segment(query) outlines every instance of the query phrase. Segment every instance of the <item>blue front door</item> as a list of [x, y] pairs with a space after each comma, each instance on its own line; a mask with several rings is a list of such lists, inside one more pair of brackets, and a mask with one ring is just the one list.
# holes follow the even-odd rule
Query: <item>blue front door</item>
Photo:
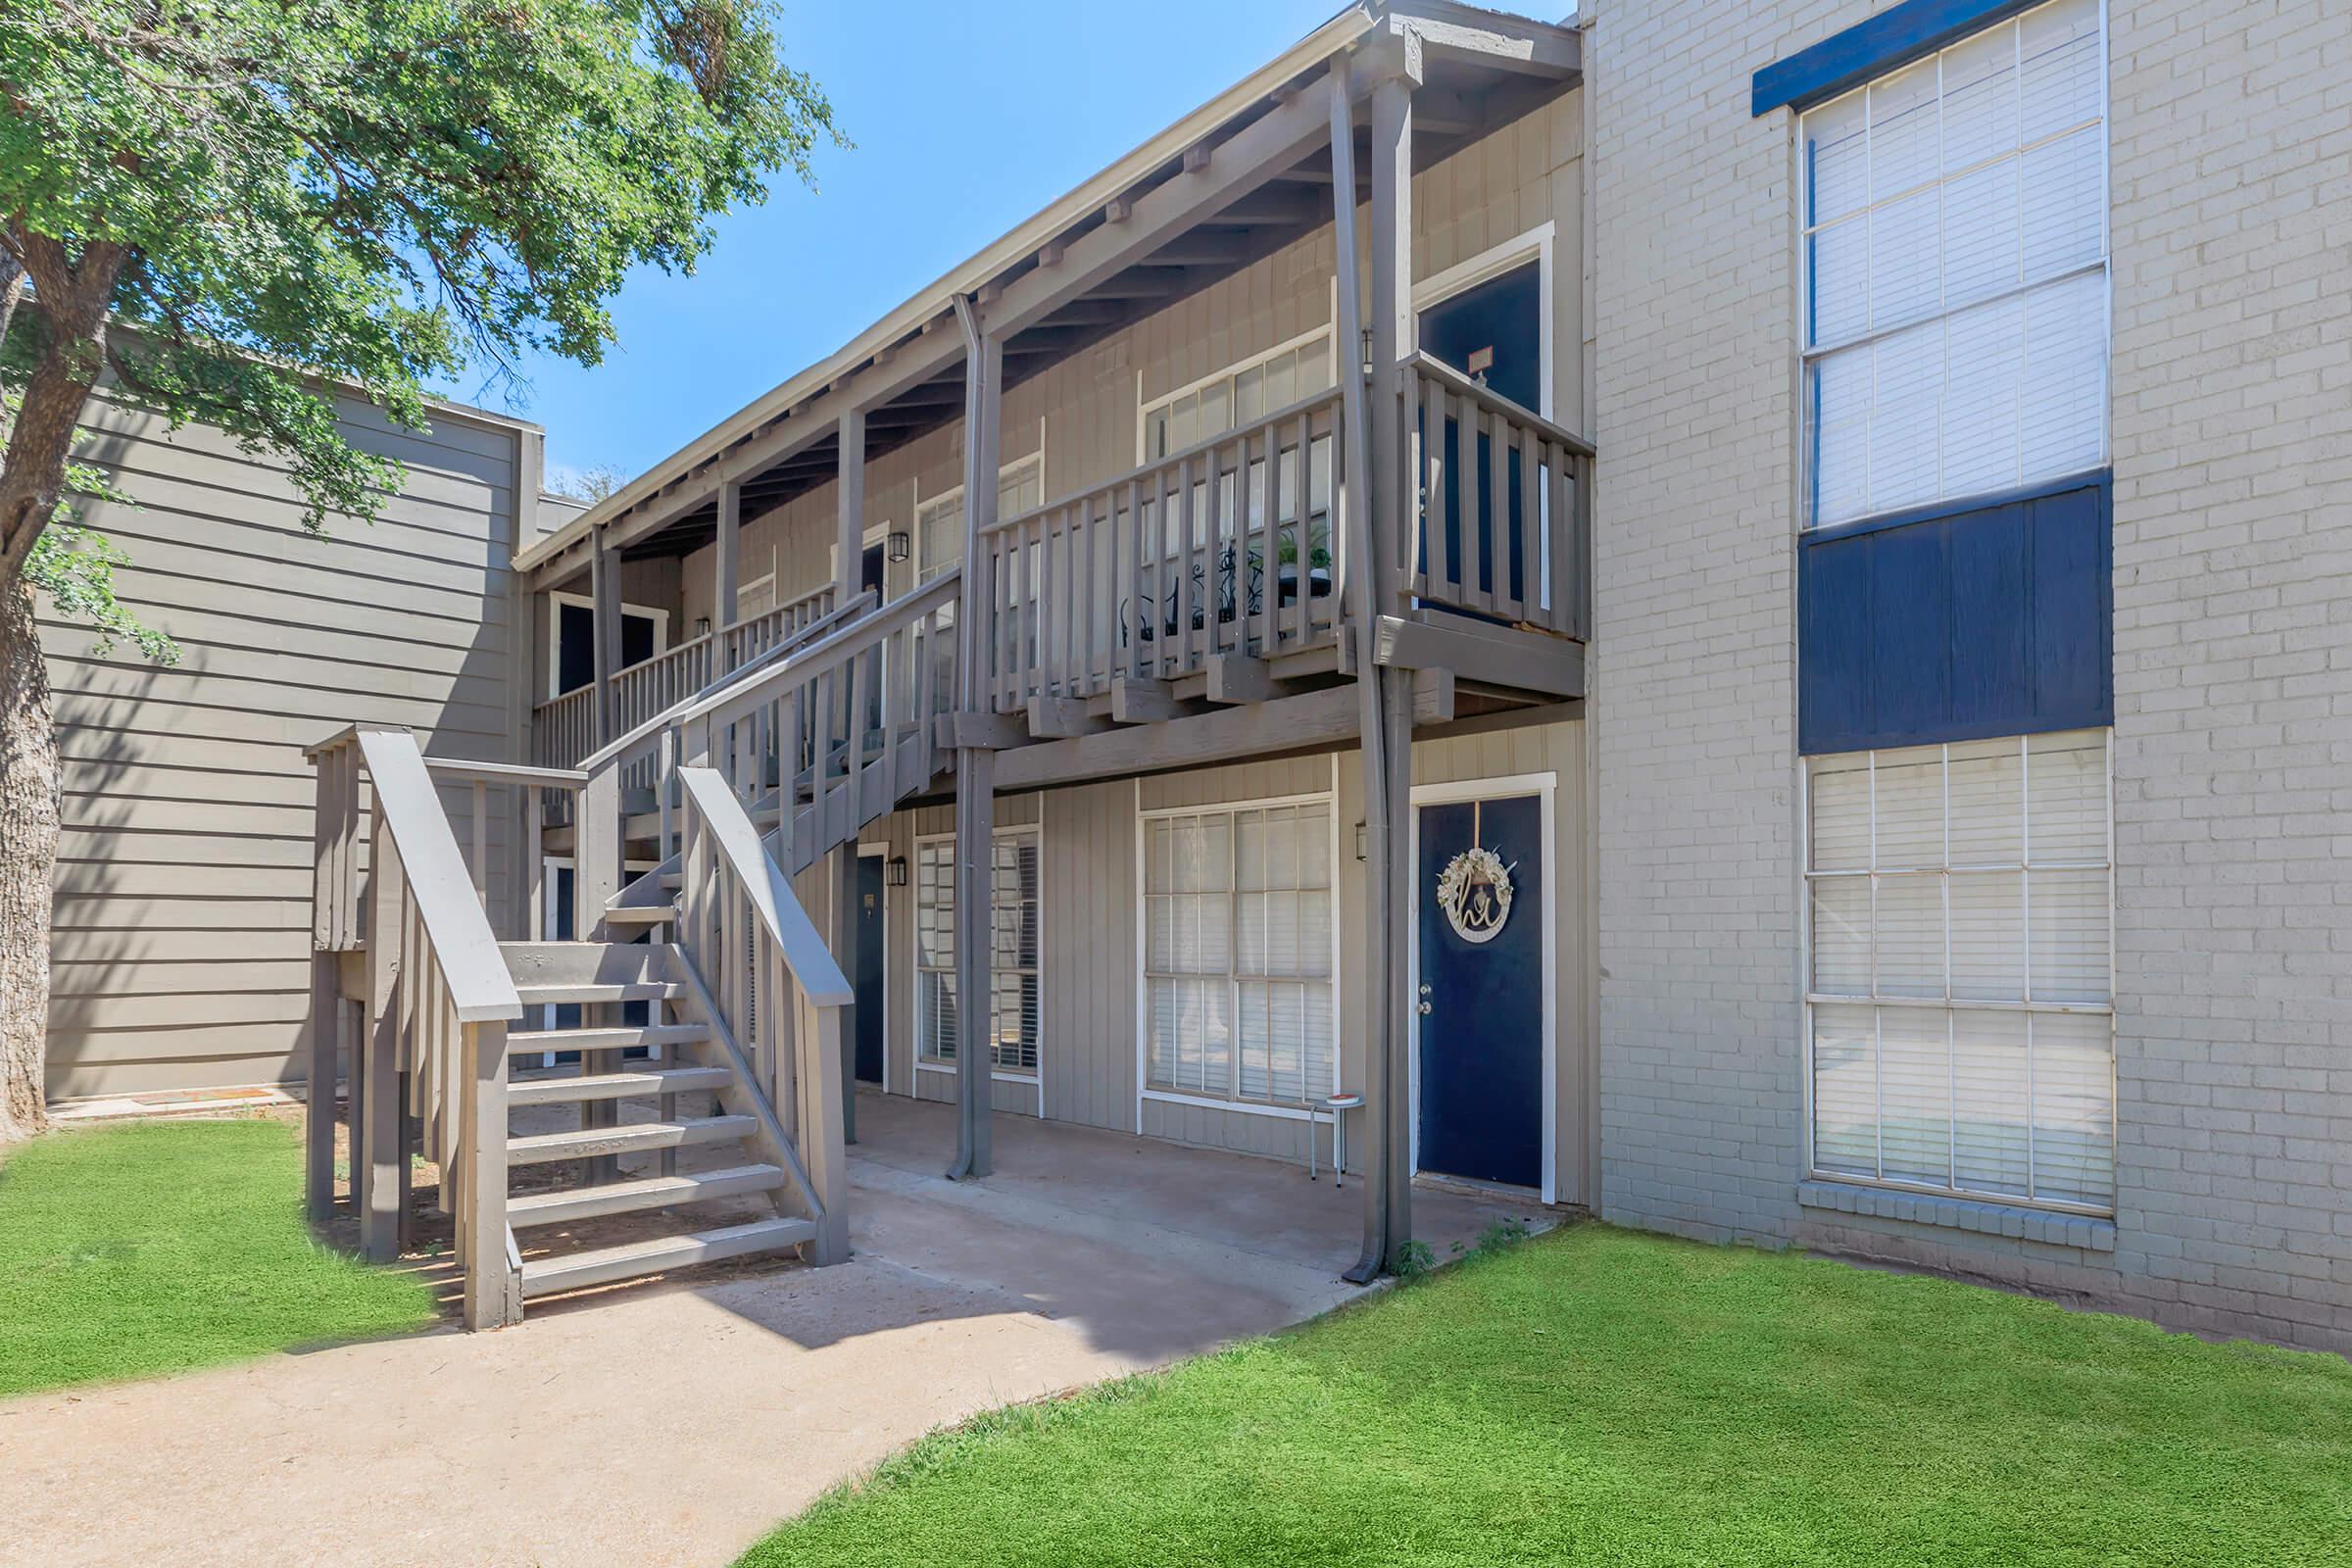
[[1531, 1189], [1543, 1186], [1543, 1008], [1544, 866], [1541, 803], [1534, 795], [1420, 807], [1417, 876], [1419, 1076], [1418, 1169]]
[[885, 860], [882, 857], [859, 855], [856, 859], [857, 931], [854, 1020], [856, 1033], [855, 1075], [858, 1081], [880, 1084], [884, 1077], [884, 1047], [886, 961], [884, 905]]

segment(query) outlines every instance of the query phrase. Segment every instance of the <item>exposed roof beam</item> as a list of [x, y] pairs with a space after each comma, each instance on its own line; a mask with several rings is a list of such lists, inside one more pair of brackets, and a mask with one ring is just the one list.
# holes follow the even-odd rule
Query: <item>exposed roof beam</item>
[[1032, 271], [1007, 284], [1002, 297], [982, 311], [984, 330], [1004, 338], [1048, 317], [1057, 305], [1088, 293], [1129, 266], [1142, 261], [1206, 216], [1266, 184], [1327, 139], [1332, 87], [1327, 75], [1287, 102], [1272, 109], [1217, 146], [1204, 167], [1176, 175], [1134, 199], [1127, 221], [1105, 224], [1070, 242], [1060, 266]]
[[1392, 34], [1416, 34], [1427, 57], [1556, 80], [1572, 78], [1582, 73], [1581, 37], [1570, 29], [1525, 21], [1512, 27], [1513, 19], [1464, 6], [1430, 4], [1413, 7], [1409, 14], [1389, 16], [1386, 24]]

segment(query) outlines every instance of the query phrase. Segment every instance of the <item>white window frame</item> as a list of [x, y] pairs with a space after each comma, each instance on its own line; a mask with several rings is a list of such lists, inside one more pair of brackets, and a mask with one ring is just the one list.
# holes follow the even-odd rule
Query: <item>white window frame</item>
[[[1327, 315], [1324, 322], [1263, 350], [1238, 360], [1194, 380], [1150, 399], [1144, 398], [1144, 372], [1137, 372], [1136, 464], [1139, 467], [1155, 461], [1150, 454], [1150, 428], [1152, 416], [1188, 396], [1222, 381], [1232, 381], [1249, 370], [1270, 363], [1328, 335], [1327, 364], [1332, 389], [1341, 386], [1337, 317], [1337, 277], [1329, 279]], [[1224, 430], [1209, 432], [1199, 439], [1205, 441], [1239, 427], [1230, 423]]]
[[[562, 648], [562, 625], [561, 607], [565, 605], [587, 610], [593, 615], [594, 602], [591, 597], [559, 590], [550, 590], [546, 671], [547, 702], [569, 694], [556, 689], [561, 679]], [[654, 659], [670, 649], [670, 613], [667, 610], [623, 602], [620, 608], [623, 616], [634, 615], [655, 620]], [[591, 689], [593, 680], [571, 691]]]
[[[961, 482], [929, 495], [922, 494], [919, 479], [915, 482], [912, 499], [910, 554], [916, 582], [925, 581], [924, 520], [926, 512], [951, 503], [960, 503], [966, 487]], [[1045, 489], [1046, 434], [1045, 420], [1039, 420], [1039, 443], [1034, 451], [1001, 464], [999, 470], [1000, 493], [1006, 480], [1022, 468], [1034, 466], [1038, 472], [1038, 486], [1041, 499], [1048, 499]]]
[[[2085, 473], [2113, 463], [2113, 172], [2110, 33], [2107, 0], [2098, 0], [2099, 106], [2102, 156], [2101, 251], [2099, 260], [1953, 306], [1944, 294], [1940, 274], [1936, 309], [1911, 319], [1819, 344], [1812, 343], [1812, 263], [1807, 240], [1824, 229], [1866, 220], [1873, 211], [1930, 188], [1939, 188], [1980, 170], [2079, 133], [2091, 122], [2081, 122], [1964, 168], [1936, 173], [1934, 180], [1863, 205], [1824, 224], [1808, 221], [1811, 183], [1805, 161], [1806, 119], [1931, 59], [1937, 63], [1937, 102], [1943, 101], [1942, 60], [1999, 26], [2016, 27], [2022, 45], [2024, 20], [2057, 0], [2048, 0], [1974, 30], [1929, 55], [1881, 71], [1860, 85], [1807, 107], [1791, 119], [1792, 189], [1795, 193], [1794, 323], [1798, 363], [1796, 406], [1797, 529], [1849, 528], [1886, 516], [1926, 510], [1960, 510], [1976, 499], [2008, 493], [2007, 487], [1872, 509], [1825, 523], [1818, 520], [1817, 434], [1810, 407], [1815, 366], [1823, 360], [1940, 320], [2094, 273], [2104, 277], [2099, 459]], [[2019, 487], [2031, 490], [2073, 475], [2053, 474], [2021, 480]], [[1943, 467], [1939, 412], [1937, 467]], [[2021, 416], [2018, 439], [2025, 440], [2025, 421]]]
[[[1821, 1169], [1816, 1154], [1815, 1005], [1881, 1008], [1899, 1007], [1941, 1011], [1949, 1022], [1960, 1011], [2098, 1015], [2109, 1018], [2108, 1088], [2112, 1138], [2111, 1180], [2120, 1184], [2121, 1110], [2115, 1076], [2115, 731], [2107, 726], [2105, 746], [2108, 1003], [2031, 1001], [2031, 870], [2089, 869], [2089, 862], [2066, 861], [2036, 866], [2032, 858], [2031, 824], [2023, 814], [2031, 798], [2032, 735], [1988, 737], [2020, 746], [2021, 857], [2018, 865], [1954, 865], [1949, 858], [1949, 776], [1951, 747], [1972, 742], [1941, 743], [1947, 845], [1941, 873], [2017, 870], [2027, 902], [2021, 916], [2020, 942], [2025, 945], [2026, 1002], [1953, 998], [1950, 990], [1949, 895], [1945, 892], [1946, 953], [1944, 992], [1941, 997], [1882, 996], [1874, 963], [1869, 995], [1817, 992], [1814, 988], [1814, 885], [1818, 881], [1888, 874], [1898, 869], [1877, 865], [1877, 758], [1884, 752], [1916, 752], [1926, 748], [1895, 746], [1838, 756], [1868, 755], [1872, 775], [1870, 868], [1815, 871], [1812, 801], [1813, 756], [1798, 759], [1800, 987], [1801, 991], [1803, 1161], [1808, 1179], [2014, 1207], [2107, 1218], [2116, 1214], [2115, 1193], [2104, 1205], [2033, 1196], [2022, 1195]], [[2027, 1113], [2029, 1151], [2032, 1143], [2032, 1108]]]
[[[1039, 1114], [1043, 1116], [1043, 1076], [1047, 1055], [1046, 994], [1047, 899], [1043, 808], [1041, 801], [1038, 822], [996, 826], [991, 841], [1027, 837], [1036, 840], [1038, 858], [1038, 956], [1036, 974], [1039, 1003], [1037, 1068], [1028, 1070], [1007, 1069], [997, 1065], [993, 1044], [991, 1050], [991, 1080], [1035, 1086], [1039, 1095]], [[919, 1084], [921, 1073], [953, 1075], [959, 1071], [959, 1061], [924, 1057], [921, 1040], [921, 976], [928, 971], [922, 965], [920, 933], [917, 929], [909, 946], [910, 1016], [910, 1054]], [[918, 922], [922, 904], [918, 858], [924, 846], [954, 842], [956, 834], [952, 831], [915, 835], [911, 841], [909, 888], [914, 917]], [[959, 1025], [965, 1009], [958, 999]], [[959, 1034], [958, 1051], [964, 1048]]]
[[[1332, 1095], [1345, 1094], [1344, 1007], [1345, 978], [1341, 965], [1341, 844], [1336, 790], [1146, 808], [1141, 806], [1142, 780], [1136, 781], [1135, 943], [1135, 991], [1136, 1129], [1141, 1135], [1146, 1102], [1197, 1106], [1240, 1114], [1302, 1121], [1329, 1120], [1331, 1113], [1318, 1105], [1296, 1105], [1152, 1087], [1150, 1079], [1151, 1006], [1149, 979], [1148, 880], [1148, 826], [1154, 819], [1317, 805], [1327, 808], [1332, 906], [1331, 925], [1332, 1049]], [[1227, 984], [1238, 989], [1241, 979], [1228, 962]], [[1234, 1053], [1237, 1080], [1240, 1054]]]

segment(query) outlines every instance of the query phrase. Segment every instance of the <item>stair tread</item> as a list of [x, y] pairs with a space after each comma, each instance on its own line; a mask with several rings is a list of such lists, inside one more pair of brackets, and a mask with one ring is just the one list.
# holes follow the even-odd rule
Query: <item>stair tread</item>
[[521, 1227], [629, 1212], [654, 1207], [676, 1205], [772, 1190], [783, 1185], [788, 1174], [776, 1164], [755, 1163], [716, 1170], [649, 1177], [513, 1197], [508, 1203], [509, 1224]]
[[523, 1163], [687, 1146], [751, 1136], [760, 1124], [755, 1116], [743, 1114], [723, 1114], [705, 1118], [687, 1118], [509, 1137], [508, 1148], [509, 1162]]
[[509, 1054], [616, 1050], [697, 1044], [710, 1039], [709, 1026], [697, 1022], [637, 1026], [589, 1026], [566, 1029], [511, 1032], [508, 1037]]
[[616, 983], [529, 982], [516, 984], [517, 995], [525, 1004], [599, 1004], [640, 1001], [662, 1001], [681, 1000], [686, 994], [686, 988], [677, 982], [636, 981]]
[[678, 912], [673, 904], [638, 905], [610, 906], [606, 908], [604, 917], [607, 924], [654, 924], [666, 923], [676, 919]]
[[727, 1067], [680, 1066], [525, 1080], [510, 1084], [509, 1104], [540, 1104], [621, 1098], [634, 1095], [660, 1095], [727, 1088], [734, 1082], [734, 1073]]
[[624, 1244], [609, 1248], [523, 1261], [521, 1284], [524, 1297], [646, 1275], [732, 1256], [780, 1250], [813, 1238], [816, 1229], [808, 1220], [779, 1216], [742, 1224]]

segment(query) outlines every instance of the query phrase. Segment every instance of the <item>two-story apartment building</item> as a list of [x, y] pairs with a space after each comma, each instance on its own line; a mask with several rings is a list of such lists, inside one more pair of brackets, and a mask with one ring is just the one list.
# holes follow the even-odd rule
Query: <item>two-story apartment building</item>
[[[2352, 229], [2334, 191], [2352, 155], [2352, 21], [2317, 3], [2200, 9], [2171, 0], [1596, 0], [1558, 24], [1430, 0], [1355, 6], [611, 497], [516, 552], [515, 745], [505, 767], [407, 757], [383, 730], [321, 747], [311, 1071], [350, 1056], [358, 1195], [372, 1246], [388, 1247], [412, 1113], [460, 1178], [480, 1323], [510, 1320], [522, 1297], [710, 1256], [795, 1246], [838, 1256], [850, 1086], [958, 1104], [956, 1171], [986, 1175], [992, 1116], [1040, 1117], [1364, 1173], [1367, 1270], [1408, 1240], [1415, 1182], [1479, 1183], [1644, 1227], [1948, 1269], [2203, 1330], [2352, 1346], [2352, 875], [2343, 871], [2352, 689]], [[517, 1229], [770, 1193], [777, 1216], [609, 1253], [522, 1257]], [[578, 1158], [587, 1186], [506, 1200], [506, 1163]], [[578, 1132], [507, 1137], [506, 1097], [582, 1105]], [[683, 1170], [680, 1149], [740, 1141], [750, 1163]]]

